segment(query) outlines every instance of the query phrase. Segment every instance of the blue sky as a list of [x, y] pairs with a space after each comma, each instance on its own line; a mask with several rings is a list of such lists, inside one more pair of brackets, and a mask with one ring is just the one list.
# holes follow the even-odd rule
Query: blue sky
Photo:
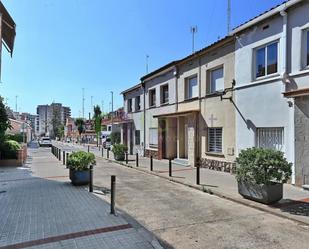
[[[200, 49], [226, 35], [227, 25], [227, 0], [106, 0], [1, 0], [4, 4], [17, 24], [17, 33], [14, 53], [12, 59], [3, 49], [2, 76], [2, 82], [0, 86], [0, 95], [8, 99], [8, 105], [15, 110], [15, 96], [18, 95], [18, 111], [35, 113], [37, 104], [49, 104], [55, 101], [71, 107], [73, 116], [79, 116], [82, 109], [82, 88], [85, 88], [85, 113], [89, 113], [91, 106], [91, 96], [93, 96], [93, 104], [100, 104], [104, 100], [104, 111], [108, 111], [111, 98], [110, 90], [114, 92], [114, 107], [121, 107], [124, 102], [119, 92], [139, 82], [140, 77], [145, 74], [146, 55], [149, 54], [149, 72], [173, 60], [179, 59], [190, 54], [192, 49], [191, 41], [190, 26], [197, 25], [198, 29], [195, 45], [196, 49]], [[282, 2], [282, 0], [231, 0], [231, 24], [232, 28], [270, 8]]]

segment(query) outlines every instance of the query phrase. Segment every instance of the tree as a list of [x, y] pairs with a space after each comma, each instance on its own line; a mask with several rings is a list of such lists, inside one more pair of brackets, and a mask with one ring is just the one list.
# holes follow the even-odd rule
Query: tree
[[7, 129], [11, 129], [10, 121], [9, 121], [5, 106], [3, 103], [3, 99], [0, 95], [0, 143], [3, 143], [5, 138], [5, 133]]
[[77, 118], [75, 121], [75, 126], [76, 124], [79, 134], [80, 138], [83, 131], [84, 133], [85, 126], [85, 122], [83, 118]]
[[51, 121], [52, 125], [53, 132], [52, 137], [59, 137], [60, 139], [61, 123], [61, 107], [56, 105], [51, 105], [53, 106], [52, 119]]
[[100, 107], [101, 106], [97, 105], [95, 106], [94, 107], [94, 117], [93, 117], [95, 125], [95, 129], [97, 140], [97, 145], [98, 147], [99, 138], [99, 134], [101, 131], [101, 127], [102, 115], [101, 115], [102, 113], [100, 109]]

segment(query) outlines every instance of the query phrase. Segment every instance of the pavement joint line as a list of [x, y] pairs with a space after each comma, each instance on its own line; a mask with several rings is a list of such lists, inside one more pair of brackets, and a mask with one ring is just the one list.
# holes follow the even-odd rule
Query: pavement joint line
[[35, 246], [51, 243], [72, 239], [88, 236], [104, 233], [118, 231], [133, 228], [132, 225], [128, 224], [124, 224], [122, 225], [114, 226], [101, 228], [90, 230], [78, 232], [67, 234], [59, 235], [51, 237], [49, 237], [41, 239], [28, 241], [4, 246], [1, 246], [0, 249], [20, 249]]
[[131, 168], [137, 171], [146, 173], [147, 174], [157, 176], [161, 178], [163, 178], [172, 182], [176, 183], [195, 189], [211, 195], [215, 195], [216, 196], [233, 202], [238, 204], [247, 206], [258, 210], [264, 212], [274, 215], [281, 218], [287, 219], [302, 225], [309, 226], [309, 222], [304, 221], [296, 218], [286, 213], [282, 214], [273, 209], [276, 207], [267, 206], [267, 208], [262, 206], [264, 204], [255, 203], [251, 203], [251, 201], [247, 200], [238, 199], [232, 196], [222, 193], [218, 191], [207, 188], [201, 185], [196, 185], [178, 180], [171, 177], [165, 176], [160, 174], [153, 171], [152, 172], [146, 169], [142, 169], [141, 167], [134, 167], [130, 165], [128, 165], [122, 162], [97, 156], [96, 157], [104, 160], [109, 162], [110, 163], [115, 163], [126, 167]]
[[47, 179], [60, 178], [69, 177], [67, 176], [50, 176], [46, 177], [34, 177], [22, 178], [12, 179], [4, 180], [0, 180], [0, 182], [11, 182], [18, 181], [33, 180]]

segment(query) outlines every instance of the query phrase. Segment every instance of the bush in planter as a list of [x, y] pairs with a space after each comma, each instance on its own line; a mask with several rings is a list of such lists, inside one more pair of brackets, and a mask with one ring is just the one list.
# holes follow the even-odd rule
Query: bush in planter
[[126, 153], [128, 149], [126, 145], [122, 144], [117, 144], [113, 145], [112, 153], [113, 151], [114, 155], [115, 160], [122, 161], [125, 159], [125, 153]]
[[21, 149], [22, 148], [20, 144], [17, 142], [13, 140], [6, 140], [0, 144], [1, 158], [2, 159], [17, 159], [18, 155], [17, 156], [17, 151]]
[[280, 200], [282, 196], [283, 189], [282, 185], [288, 181], [291, 175], [292, 171], [291, 172], [292, 163], [288, 163], [284, 156], [283, 152], [270, 149], [258, 148], [250, 148], [242, 151], [241, 152], [236, 160], [237, 165], [236, 172], [236, 178], [238, 182], [238, 189], [240, 194], [247, 198], [259, 201], [260, 202], [268, 204]]
[[79, 152], [71, 152], [73, 153], [69, 155], [68, 159], [67, 164], [70, 170], [70, 178], [72, 182], [73, 185], [81, 185], [88, 184], [90, 175], [89, 174], [89, 169], [90, 165], [95, 165], [96, 163], [94, 154], [82, 151], [77, 151]]

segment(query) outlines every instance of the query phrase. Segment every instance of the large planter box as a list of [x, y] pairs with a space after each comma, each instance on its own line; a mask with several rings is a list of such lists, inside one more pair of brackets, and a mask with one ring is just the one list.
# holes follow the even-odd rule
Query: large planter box
[[245, 198], [266, 204], [271, 204], [277, 202], [282, 199], [283, 195], [283, 184], [279, 183], [275, 183], [271, 185], [257, 184], [249, 182], [243, 181], [238, 181], [238, 190], [239, 194], [243, 196]]
[[23, 166], [23, 165], [27, 158], [27, 148], [24, 144], [22, 148], [23, 149], [18, 150], [17, 153], [17, 159], [6, 159], [0, 160], [0, 166], [4, 167], [8, 166], [9, 167], [18, 167]]
[[115, 154], [114, 155], [114, 159], [117, 161], [124, 161], [125, 159], [125, 154], [120, 154], [122, 155], [117, 154], [119, 155]]
[[84, 185], [89, 184], [90, 175], [90, 171], [89, 170], [83, 171], [78, 171], [70, 169], [69, 174], [70, 179], [73, 185]]

